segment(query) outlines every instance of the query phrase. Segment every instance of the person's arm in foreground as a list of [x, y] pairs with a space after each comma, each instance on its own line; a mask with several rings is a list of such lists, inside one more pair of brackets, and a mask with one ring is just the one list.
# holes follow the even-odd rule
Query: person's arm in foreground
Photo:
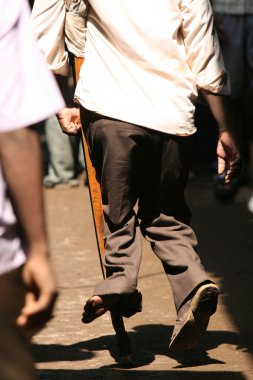
[[0, 133], [0, 159], [4, 176], [17, 217], [28, 246], [28, 259], [24, 266], [23, 273], [23, 280], [27, 290], [25, 304], [17, 320], [17, 324], [26, 328], [30, 334], [39, 330], [50, 318], [57, 296], [57, 291], [56, 284], [49, 260], [48, 243], [46, 233], [44, 211], [42, 188], [42, 178], [41, 155], [39, 141], [36, 131], [31, 128], [23, 128], [12, 131]]

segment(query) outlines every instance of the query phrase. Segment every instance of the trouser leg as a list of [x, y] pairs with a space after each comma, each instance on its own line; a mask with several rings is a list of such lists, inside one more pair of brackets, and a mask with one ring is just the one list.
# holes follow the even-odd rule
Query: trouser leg
[[110, 223], [105, 222], [105, 230], [104, 234], [105, 240], [105, 257], [106, 279], [100, 283], [95, 287], [94, 294], [96, 295], [133, 293], [137, 287], [137, 278], [139, 270], [141, 258], [141, 237], [139, 225], [134, 213], [116, 230], [110, 228]]
[[194, 287], [208, 278], [195, 250], [197, 243], [195, 235], [189, 225], [190, 213], [184, 198], [184, 191], [187, 181], [191, 151], [191, 138], [175, 137], [146, 129], [131, 124], [109, 119], [84, 111], [82, 117], [87, 126], [86, 131], [92, 158], [102, 190], [102, 198], [105, 221], [105, 263], [107, 279], [96, 286], [94, 294], [99, 295], [115, 293], [121, 294], [133, 292], [136, 288], [141, 256], [141, 237], [138, 221], [133, 209], [139, 197], [139, 211], [138, 216], [142, 221], [141, 226], [143, 235], [149, 240], [154, 251], [162, 262], [171, 285], [177, 309]]
[[35, 380], [35, 375], [34, 366], [29, 343], [23, 334], [21, 329], [17, 327], [15, 322], [24, 304], [24, 298], [25, 290], [21, 278], [21, 268], [0, 276], [0, 380]]
[[170, 283], [176, 308], [178, 310], [180, 306], [195, 287], [208, 279], [207, 275], [195, 250], [197, 241], [193, 230], [187, 225], [182, 223], [174, 218], [161, 214], [157, 218], [152, 221], [149, 226], [145, 226], [144, 236], [151, 244], [153, 250], [162, 262], [165, 271]]
[[94, 295], [117, 294], [126, 294], [132, 293], [136, 290], [137, 284], [137, 278], [139, 270], [141, 258], [141, 236], [139, 224], [134, 209], [138, 196], [138, 181], [139, 165], [137, 164], [141, 159], [142, 150], [139, 141], [143, 139], [143, 129], [133, 125], [115, 120], [108, 119], [83, 110], [82, 111], [82, 119], [84, 123], [88, 142], [91, 153], [91, 158], [96, 170], [98, 180], [101, 186], [102, 199], [105, 223], [104, 235], [105, 251], [104, 261], [106, 272], [106, 279], [98, 284], [94, 290]]
[[140, 197], [140, 204], [139, 215], [142, 220], [141, 226], [144, 237], [150, 242], [153, 250], [162, 262], [165, 271], [170, 282], [174, 298], [175, 304], [177, 310], [185, 299], [197, 285], [208, 279], [205, 271], [196, 252], [197, 240], [193, 230], [189, 225], [191, 215], [185, 200], [184, 192], [188, 176], [191, 155], [192, 137], [179, 137], [160, 134], [159, 152], [161, 152], [160, 159], [160, 166], [159, 179], [157, 176], [153, 181], [153, 187], [149, 186], [149, 193], [144, 187]]

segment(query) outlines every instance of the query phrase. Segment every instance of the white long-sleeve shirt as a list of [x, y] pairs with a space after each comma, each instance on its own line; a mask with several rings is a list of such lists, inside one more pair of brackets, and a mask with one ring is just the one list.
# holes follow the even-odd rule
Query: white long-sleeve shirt
[[213, 27], [213, 18], [211, 6], [208, 0], [143, 0], [89, 0], [89, 8], [87, 16], [87, 30], [85, 52], [85, 63], [82, 67], [75, 95], [80, 104], [86, 108], [103, 115], [140, 125], [149, 128], [171, 134], [191, 134], [195, 132], [194, 119], [195, 106], [199, 87], [217, 93], [228, 94], [229, 88], [217, 37]]

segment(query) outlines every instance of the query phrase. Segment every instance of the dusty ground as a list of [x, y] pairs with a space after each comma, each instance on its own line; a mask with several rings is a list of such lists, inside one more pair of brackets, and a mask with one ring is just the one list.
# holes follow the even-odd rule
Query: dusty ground
[[133, 366], [129, 369], [120, 368], [115, 361], [117, 349], [113, 331], [108, 313], [89, 325], [83, 325], [80, 320], [84, 301], [91, 295], [94, 284], [101, 279], [101, 274], [94, 234], [87, 188], [46, 190], [46, 202], [53, 263], [58, 280], [60, 295], [53, 320], [34, 340], [33, 348], [40, 380], [123, 379], [209, 380], [253, 380], [252, 356], [253, 352], [253, 303], [252, 299], [253, 279], [252, 273], [253, 263], [253, 216], [247, 212], [246, 203], [251, 190], [243, 187], [232, 204], [221, 204], [214, 199], [210, 179], [195, 180], [190, 183], [188, 197], [194, 214], [193, 223], [199, 238], [199, 253], [205, 266], [212, 278], [216, 280], [222, 289], [218, 310], [211, 320], [208, 331], [199, 347], [183, 354], [171, 354], [168, 350], [168, 341], [176, 318], [170, 289], [160, 263], [152, 253], [147, 243], [143, 242], [143, 260], [139, 280], [139, 287], [144, 297], [144, 312], [124, 321], [132, 342], [133, 354]]

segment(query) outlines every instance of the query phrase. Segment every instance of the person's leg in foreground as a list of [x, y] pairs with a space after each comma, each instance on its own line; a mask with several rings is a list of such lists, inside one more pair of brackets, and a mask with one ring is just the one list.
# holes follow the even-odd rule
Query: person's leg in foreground
[[36, 380], [33, 358], [31, 353], [30, 342], [26, 338], [23, 329], [16, 325], [16, 320], [20, 313], [25, 301], [25, 290], [22, 278], [22, 267], [0, 276], [0, 348], [0, 376], [1, 380]]

